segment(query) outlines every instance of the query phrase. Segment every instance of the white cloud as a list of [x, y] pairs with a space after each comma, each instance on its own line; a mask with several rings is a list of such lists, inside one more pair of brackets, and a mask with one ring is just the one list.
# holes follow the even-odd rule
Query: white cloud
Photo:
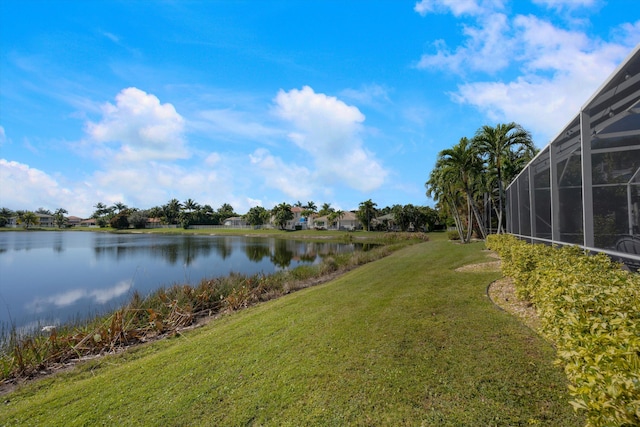
[[[129, 199], [122, 194], [123, 189], [135, 188], [143, 197], [153, 193], [154, 186], [142, 187], [138, 186], [138, 178], [144, 176], [140, 169], [128, 170], [123, 175], [117, 170], [108, 173], [98, 172], [84, 181], [77, 181], [65, 182], [66, 178], [46, 173], [38, 169], [22, 163], [0, 159], [0, 182], [4, 183], [0, 196], [0, 206], [7, 207], [14, 210], [20, 209], [33, 210], [39, 207], [43, 207], [52, 211], [58, 208], [65, 208], [72, 216], [89, 217], [93, 211], [93, 206], [98, 202], [110, 204], [117, 202], [132, 203]], [[111, 180], [104, 178], [112, 174]], [[113, 186], [105, 186], [104, 183], [113, 184]]]
[[210, 154], [206, 156], [204, 161], [205, 165], [210, 166], [215, 166], [215, 165], [220, 163], [221, 159], [221, 158], [220, 154], [216, 153], [210, 153]]
[[422, 16], [424, 16], [429, 13], [438, 13], [451, 12], [454, 16], [469, 15], [477, 15], [484, 12], [487, 7], [496, 7], [501, 5], [502, 1], [489, 1], [467, 0], [421, 0], [415, 4], [414, 9], [417, 12]]
[[552, 9], [558, 10], [563, 9], [574, 9], [582, 7], [590, 7], [595, 5], [596, 1], [594, 0], [533, 0], [533, 3]]
[[249, 156], [251, 164], [262, 177], [266, 186], [277, 189], [281, 191], [288, 196], [295, 199], [305, 199], [311, 196], [314, 192], [312, 174], [307, 168], [300, 166], [286, 164], [281, 158], [273, 156], [268, 150], [261, 148], [256, 150]]
[[342, 97], [356, 101], [358, 104], [370, 106], [378, 108], [383, 104], [387, 104], [391, 102], [389, 95], [389, 91], [386, 87], [376, 84], [371, 84], [369, 85], [364, 85], [359, 89], [346, 89], [341, 92]]
[[[495, 121], [517, 121], [545, 141], [536, 141], [540, 145], [557, 132], [575, 115], [584, 103], [640, 40], [640, 22], [622, 25], [611, 32], [612, 42], [606, 42], [580, 31], [563, 28], [546, 19], [530, 15], [509, 16], [496, 12], [500, 4], [478, 3], [483, 10], [470, 17], [472, 23], [463, 26], [463, 40], [457, 47], [449, 48], [443, 40], [435, 41], [436, 53], [423, 55], [417, 65], [418, 68], [441, 69], [465, 75], [465, 80], [451, 96], [456, 102], [472, 105]], [[448, 11], [457, 16], [463, 13], [450, 7], [447, 1], [425, 1], [416, 5], [416, 11]], [[593, 6], [594, 2], [586, 0], [582, 1], [538, 0], [538, 4], [557, 9]], [[496, 74], [504, 71], [501, 79], [478, 79], [478, 72]], [[467, 5], [469, 11], [472, 5]]]
[[[99, 123], [88, 122], [85, 129], [93, 143], [113, 143], [118, 147], [114, 153], [117, 160], [132, 161], [161, 160], [171, 160], [185, 158], [189, 156], [183, 137], [184, 127], [184, 120], [170, 103], [161, 104], [157, 97], [136, 88], [123, 89], [116, 97], [116, 104], [107, 103], [102, 106], [102, 119]], [[106, 148], [107, 155], [112, 153], [113, 149]], [[102, 146], [96, 152], [104, 154]]]
[[437, 40], [434, 44], [437, 54], [424, 54], [416, 66], [421, 69], [434, 68], [445, 68], [458, 73], [463, 73], [470, 71], [494, 72], [506, 68], [512, 55], [513, 43], [507, 36], [510, 30], [509, 22], [505, 14], [495, 13], [479, 18], [479, 26], [463, 26], [463, 32], [466, 37], [466, 42], [452, 51], [447, 46], [445, 40]]
[[339, 133], [354, 133], [365, 118], [363, 114], [356, 107], [347, 105], [335, 97], [331, 97], [324, 94], [317, 94], [308, 86], [304, 86], [301, 90], [293, 89], [288, 92], [280, 90], [275, 99], [276, 113], [281, 117], [291, 122], [299, 129], [316, 133], [320, 130]]
[[545, 140], [536, 142], [542, 146], [577, 113], [579, 109], [625, 57], [629, 51], [629, 46], [612, 43], [606, 43], [589, 39], [586, 35], [557, 28], [548, 22], [529, 16], [519, 16], [514, 20], [521, 36], [519, 43], [522, 47], [521, 64], [523, 74], [509, 82], [473, 82], [461, 85], [457, 93], [452, 96], [459, 102], [470, 104], [485, 112], [491, 120], [517, 121]]
[[[191, 198], [202, 204], [210, 204], [215, 207], [225, 203], [229, 203], [236, 207], [241, 200], [236, 194], [236, 184], [243, 179], [233, 176], [234, 163], [229, 159], [219, 157], [219, 163], [214, 170], [206, 164], [184, 167], [174, 164], [159, 162], [153, 162], [137, 165], [135, 169], [131, 169], [125, 166], [95, 173], [93, 179], [97, 188], [103, 188], [126, 191], [126, 198], [120, 200], [129, 205], [143, 208], [147, 208], [165, 203], [172, 198], [183, 200]], [[105, 197], [109, 204], [118, 200], [110, 200]]]
[[217, 135], [227, 139], [236, 138], [251, 139], [255, 140], [282, 135], [279, 131], [269, 127], [257, 121], [244, 112], [236, 111], [228, 109], [219, 109], [217, 110], [206, 110], [199, 113], [199, 121], [190, 122], [190, 126], [209, 135]]
[[120, 38], [116, 35], [112, 33], [104, 31], [103, 33], [102, 31], [102, 35], [107, 38], [113, 42], [117, 44], [120, 42]]
[[640, 41], [640, 20], [633, 23], [627, 23], [623, 24], [615, 31], [615, 35], [619, 38], [618, 43], [628, 46], [633, 46]]
[[379, 187], [384, 183], [387, 172], [373, 154], [364, 148], [361, 136], [365, 117], [356, 107], [348, 105], [334, 97], [315, 93], [312, 88], [305, 86], [300, 90], [294, 89], [288, 92], [280, 91], [276, 97], [274, 110], [277, 115], [291, 124], [292, 128], [289, 137], [298, 147], [310, 154], [315, 164], [318, 179], [324, 183], [339, 184], [362, 191], [370, 191]]
[[584, 33], [558, 28], [549, 22], [533, 16], [517, 16], [514, 20], [514, 25], [519, 35], [518, 43], [522, 52], [520, 59], [523, 63], [523, 68], [527, 70], [538, 71], [538, 70], [569, 71], [578, 67], [592, 66], [597, 64], [585, 62], [585, 59], [592, 57], [590, 50], [598, 49], [595, 42], [591, 41]]
[[[110, 205], [117, 202], [144, 209], [163, 203], [175, 197], [181, 200], [192, 198], [200, 203], [206, 203], [215, 206], [228, 203], [240, 210], [250, 207], [248, 200], [237, 195], [252, 187], [246, 183], [247, 177], [234, 176], [233, 170], [247, 170], [246, 165], [239, 165], [231, 159], [221, 158], [215, 170], [205, 164], [201, 166], [196, 165], [186, 168], [166, 163], [154, 162], [136, 164], [136, 168], [118, 167], [97, 171], [83, 181], [76, 181], [63, 185], [64, 177], [52, 176], [38, 169], [17, 162], [0, 159], [0, 180], [3, 184], [3, 188], [0, 192], [0, 206], [16, 209], [27, 209], [31, 210], [42, 207], [52, 210], [62, 207], [69, 211], [70, 215], [85, 217], [90, 216], [96, 203], [100, 202]], [[237, 191], [237, 185], [244, 187], [241, 191]]]
[[0, 145], [4, 144], [6, 141], [7, 140], [4, 127], [2, 126], [0, 126]]
[[7, 207], [11, 209], [22, 209], [33, 210], [39, 207], [47, 207], [53, 210], [59, 207], [64, 207], [68, 210], [82, 203], [83, 195], [70, 188], [60, 185], [57, 180], [40, 170], [18, 162], [0, 159], [0, 182], [2, 182], [2, 191], [0, 191], [0, 206]]
[[263, 204], [262, 200], [258, 199], [255, 199], [248, 197], [246, 199], [247, 205], [248, 203], [249, 208], [259, 206], [263, 206]]

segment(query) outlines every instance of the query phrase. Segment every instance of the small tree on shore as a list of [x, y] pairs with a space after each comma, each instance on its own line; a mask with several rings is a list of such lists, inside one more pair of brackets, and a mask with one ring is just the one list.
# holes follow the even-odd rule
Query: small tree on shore
[[65, 209], [63, 208], [59, 208], [54, 212], [53, 216], [54, 218], [54, 222], [58, 228], [61, 228], [67, 224], [67, 218], [63, 215], [68, 213], [69, 212]]
[[277, 224], [280, 229], [284, 230], [286, 226], [287, 221], [292, 220], [294, 217], [291, 207], [292, 206], [284, 202], [273, 208], [271, 212], [274, 218], [274, 222]]
[[1, 208], [0, 209], [0, 227], [3, 227], [10, 221], [8, 220], [16, 214], [11, 210], [5, 207]]
[[22, 224], [25, 229], [28, 229], [30, 226], [39, 224], [39, 219], [37, 215], [33, 212], [29, 211], [25, 211], [19, 215], [18, 220], [19, 223]]
[[269, 211], [263, 207], [259, 206], [251, 207], [248, 212], [244, 215], [244, 219], [251, 225], [256, 226], [264, 224], [268, 222], [269, 216]]
[[125, 229], [129, 228], [128, 213], [124, 211], [112, 217], [109, 223], [111, 227], [118, 229]]
[[221, 207], [217, 209], [217, 213], [219, 216], [221, 222], [228, 218], [233, 217], [237, 215], [234, 211], [234, 209], [231, 204], [225, 203], [221, 206]]
[[141, 229], [145, 228], [148, 220], [148, 215], [146, 211], [135, 211], [131, 213], [128, 219], [130, 225], [137, 229]]

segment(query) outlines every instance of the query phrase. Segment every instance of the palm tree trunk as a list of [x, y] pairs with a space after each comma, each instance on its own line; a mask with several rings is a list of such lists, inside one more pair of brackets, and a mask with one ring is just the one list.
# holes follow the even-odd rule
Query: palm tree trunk
[[[498, 221], [499, 221], [501, 214], [499, 210], [499, 208], [497, 204], [493, 203], [493, 210], [495, 214]], [[497, 228], [496, 227], [496, 231], [499, 235], [500, 233], [500, 231], [499, 224]]]
[[[470, 191], [468, 190], [466, 191], [467, 195], [467, 199], [474, 216], [475, 216], [481, 235], [482, 239], [486, 239], [486, 232], [483, 224], [480, 217], [480, 214], [475, 204]], [[472, 228], [471, 225], [472, 227], [471, 221], [468, 227]]]
[[503, 233], [502, 219], [503, 215], [503, 207], [504, 191], [502, 182], [501, 169], [498, 162], [497, 169], [497, 173], [499, 192], [499, 201], [498, 224], [498, 228], [497, 233], [499, 234]]
[[463, 243], [468, 243], [471, 239], [473, 228], [473, 214], [470, 202], [467, 200], [468, 209], [467, 216], [468, 220], [467, 229], [466, 241]]
[[457, 230], [461, 241], [462, 242], [464, 243], [464, 233], [461, 219], [458, 212], [457, 208], [455, 204], [452, 200], [449, 200], [450, 210], [452, 211]]

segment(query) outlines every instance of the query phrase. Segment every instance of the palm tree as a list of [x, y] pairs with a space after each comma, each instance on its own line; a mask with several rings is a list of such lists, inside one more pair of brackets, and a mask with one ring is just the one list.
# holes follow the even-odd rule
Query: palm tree
[[189, 227], [194, 221], [193, 215], [193, 211], [197, 210], [200, 208], [199, 204], [194, 201], [193, 199], [189, 198], [184, 203], [182, 206], [182, 210], [179, 214], [179, 218], [182, 225], [185, 229]]
[[2, 207], [1, 209], [0, 207], [0, 227], [4, 227], [9, 221], [9, 220], [13, 215], [14, 217], [14, 212], [6, 207]]
[[53, 217], [54, 215], [54, 221], [58, 227], [58, 228], [62, 228], [68, 220], [63, 216], [69, 212], [63, 208], [59, 208], [54, 212]]
[[318, 212], [319, 217], [320, 216], [324, 216], [328, 215], [336, 209], [334, 209], [332, 208], [330, 203], [323, 203], [322, 207], [321, 208]]
[[336, 227], [338, 230], [340, 227], [339, 220], [343, 218], [345, 214], [345, 212], [341, 210], [338, 210], [331, 212], [327, 217], [329, 227]]
[[284, 230], [286, 226], [287, 221], [291, 220], [295, 217], [291, 209], [291, 205], [287, 203], [283, 202], [272, 209], [272, 214], [274, 218], [275, 223], [279, 226], [280, 229]]
[[308, 218], [314, 215], [317, 211], [317, 207], [313, 201], [309, 201], [306, 205], [302, 206], [303, 210], [300, 215], [305, 219], [306, 224], [308, 225]]
[[206, 224], [215, 224], [219, 222], [215, 211], [211, 205], [207, 204], [202, 206], [196, 211], [200, 221]]
[[176, 198], [170, 200], [167, 204], [162, 207], [164, 217], [167, 224], [175, 224], [179, 216], [182, 205]]
[[146, 213], [149, 218], [161, 218], [163, 215], [163, 208], [160, 206], [155, 206], [149, 209], [148, 209]]
[[524, 168], [537, 154], [539, 150], [532, 146], [531, 147], [525, 146], [520, 146], [515, 150], [511, 150], [506, 158], [503, 159], [502, 168], [502, 176], [505, 183], [511, 182]]
[[128, 206], [121, 202], [118, 202], [113, 204], [112, 209], [118, 211], [118, 214], [124, 210], [126, 210]]
[[18, 219], [19, 223], [23, 224], [24, 228], [27, 229], [32, 225], [36, 225], [39, 223], [39, 219], [37, 215], [33, 212], [29, 211], [26, 211], [20, 215]]
[[471, 141], [464, 136], [454, 147], [441, 151], [439, 155], [441, 164], [448, 179], [455, 179], [461, 186], [467, 198], [467, 204], [469, 212], [468, 233], [471, 233], [473, 221], [473, 217], [475, 217], [478, 228], [483, 239], [487, 236], [476, 203], [474, 195], [473, 188], [482, 169], [482, 162], [477, 151]]
[[434, 168], [430, 174], [429, 179], [425, 184], [427, 197], [432, 197], [440, 209], [452, 216], [460, 239], [463, 243], [466, 242], [464, 233], [464, 229], [458, 208], [463, 201], [461, 195], [461, 191], [456, 179], [453, 175], [451, 170], [444, 167], [441, 158], [439, 158]]
[[104, 215], [107, 208], [108, 207], [104, 204], [100, 202], [99, 202], [93, 207], [96, 209], [92, 216], [92, 218], [96, 218], [100, 217]]
[[527, 152], [531, 152], [535, 150], [530, 134], [518, 124], [513, 122], [506, 124], [498, 124], [494, 127], [486, 125], [480, 128], [476, 133], [473, 142], [482, 155], [485, 156], [490, 168], [495, 171], [498, 190], [498, 233], [501, 233], [503, 229], [504, 195], [505, 177], [503, 173], [504, 165], [514, 150], [523, 149]]
[[359, 209], [357, 214], [358, 218], [362, 224], [366, 226], [367, 231], [370, 231], [370, 226], [371, 222], [376, 216], [376, 208], [377, 204], [368, 199], [369, 200], [359, 203]]
[[199, 205], [192, 199], [190, 198], [186, 200], [182, 206], [182, 210], [183, 209], [189, 213], [189, 214], [198, 209]]
[[220, 217], [221, 221], [223, 221], [228, 218], [235, 216], [236, 216], [234, 209], [231, 204], [225, 203], [217, 210], [217, 211]]

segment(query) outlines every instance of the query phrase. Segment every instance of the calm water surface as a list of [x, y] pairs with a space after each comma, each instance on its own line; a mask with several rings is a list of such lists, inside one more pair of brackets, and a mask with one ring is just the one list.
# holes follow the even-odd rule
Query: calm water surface
[[59, 324], [112, 310], [125, 303], [135, 289], [145, 296], [159, 287], [180, 283], [197, 284], [202, 278], [224, 276], [232, 272], [248, 274], [264, 273], [268, 274], [276, 271], [319, 262], [324, 254], [361, 250], [363, 245], [291, 241], [279, 239], [236, 236], [172, 236], [152, 234], [117, 234], [86, 232], [36, 232], [0, 232], [0, 324], [27, 328], [39, 325]]

